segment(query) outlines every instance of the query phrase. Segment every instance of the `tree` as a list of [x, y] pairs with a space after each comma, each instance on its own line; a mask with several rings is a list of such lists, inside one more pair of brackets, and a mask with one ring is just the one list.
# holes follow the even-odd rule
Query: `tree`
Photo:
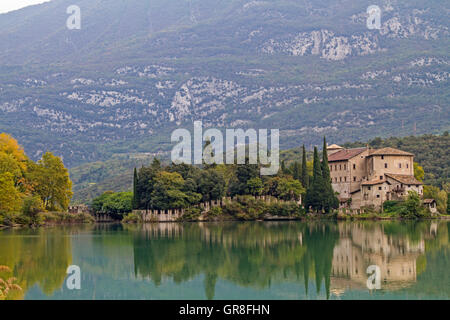
[[39, 196], [35, 195], [31, 195], [24, 198], [22, 208], [22, 213], [27, 216], [31, 217], [32, 219], [36, 219], [36, 216], [41, 212], [45, 211], [45, 208], [41, 198]]
[[283, 177], [278, 180], [278, 184], [276, 188], [277, 197], [284, 200], [298, 200], [300, 199], [300, 195], [305, 192], [305, 190], [302, 185], [300, 181], [296, 180], [291, 177]]
[[414, 169], [414, 176], [417, 180], [422, 181], [423, 181], [425, 175], [423, 167], [421, 166], [416, 162], [413, 163]]
[[324, 136], [323, 145], [323, 151], [322, 156], [323, 154], [322, 163], [322, 172], [323, 182], [325, 186], [324, 202], [324, 206], [325, 212], [329, 213], [333, 209], [337, 209], [339, 206], [339, 201], [334, 192], [331, 182], [330, 170], [328, 162], [327, 147], [326, 139]]
[[12, 174], [8, 172], [4, 173], [0, 173], [0, 213], [13, 213], [19, 211], [22, 203], [22, 201], [20, 193], [17, 189], [14, 184], [14, 178]]
[[281, 165], [281, 172], [284, 174], [288, 173], [288, 171], [286, 167], [285, 160], [282, 160]]
[[424, 210], [423, 206], [422, 206], [420, 198], [418, 193], [414, 191], [408, 191], [408, 196], [406, 201], [405, 202], [406, 211], [403, 213], [408, 216], [415, 217], [419, 217], [423, 214]]
[[23, 149], [14, 138], [13, 138], [9, 135], [5, 133], [1, 133], [0, 136], [0, 152], [10, 155], [14, 158], [19, 165], [22, 170], [25, 170], [27, 165], [28, 158], [25, 153]]
[[307, 190], [306, 195], [305, 203], [307, 208], [311, 207], [314, 211], [321, 211], [324, 207], [324, 196], [326, 193], [325, 185], [323, 179], [321, 164], [319, 158], [317, 147], [314, 148], [313, 169], [313, 175], [312, 182]]
[[70, 201], [73, 194], [71, 189], [72, 187], [72, 183], [69, 177], [68, 171], [60, 158], [55, 156], [51, 153], [47, 152], [42, 157], [32, 168], [30, 175], [35, 191], [41, 198], [44, 204], [45, 209], [53, 211], [56, 210], [67, 210]]
[[132, 207], [133, 209], [137, 209], [139, 208], [140, 200], [138, 190], [138, 176], [136, 168], [134, 168], [133, 183], [133, 196]]
[[433, 199], [435, 200], [437, 205], [437, 209], [441, 214], [445, 214], [446, 213], [448, 208], [447, 205], [448, 196], [445, 190], [441, 190], [437, 187], [433, 186], [426, 186], [428, 185], [424, 186], [424, 198], [427, 199]]
[[292, 174], [294, 179], [300, 181], [301, 175], [301, 170], [300, 163], [297, 161], [296, 160], [293, 164]]
[[247, 189], [249, 194], [256, 196], [261, 194], [263, 190], [263, 183], [262, 181], [258, 176], [247, 181]]
[[161, 170], [161, 164], [157, 158], [154, 158], [152, 164], [148, 167], [143, 167], [139, 170], [138, 175], [137, 188], [137, 196], [140, 202], [138, 208], [141, 209], [148, 209], [151, 204], [151, 195], [154, 189], [155, 180], [157, 175]]
[[[250, 164], [246, 163], [247, 164], [240, 164], [236, 166], [235, 174], [231, 180], [230, 178], [229, 188], [229, 192], [232, 196], [237, 195], [241, 195], [246, 194], [247, 190], [247, 181], [253, 178], [259, 177], [258, 165], [254, 164]], [[247, 161], [248, 163], [248, 158]]]
[[119, 192], [117, 193], [110, 193], [103, 199], [103, 203], [102, 207], [101, 212], [105, 213], [115, 218], [121, 218], [125, 214], [130, 213], [132, 210], [133, 192]]
[[198, 188], [195, 192], [202, 195], [202, 201], [208, 201], [221, 199], [225, 193], [225, 181], [222, 175], [210, 166], [210, 169], [201, 171], [197, 184]]
[[0, 153], [0, 174], [8, 172], [11, 173], [14, 179], [16, 187], [18, 182], [23, 175], [23, 173], [20, 164], [17, 160], [12, 154], [8, 154], [2, 151]]
[[101, 210], [103, 209], [103, 205], [108, 197], [112, 194], [114, 194], [114, 192], [112, 191], [107, 191], [100, 195], [100, 196], [93, 199], [91, 204], [92, 208], [95, 213], [105, 213]]
[[184, 192], [185, 181], [179, 173], [162, 171], [158, 173], [155, 179], [154, 189], [151, 195], [151, 203], [153, 208], [166, 210], [165, 209], [185, 208], [191, 203], [200, 201], [202, 195], [195, 193], [189, 195]]
[[305, 146], [303, 144], [302, 151], [303, 149], [302, 159], [302, 163], [301, 178], [302, 186], [303, 184], [304, 188], [308, 189], [309, 185], [309, 178], [307, 166], [306, 153]]

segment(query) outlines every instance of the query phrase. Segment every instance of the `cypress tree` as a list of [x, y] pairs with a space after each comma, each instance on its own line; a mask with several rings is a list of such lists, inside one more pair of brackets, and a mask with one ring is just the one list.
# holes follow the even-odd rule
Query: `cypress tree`
[[328, 160], [326, 139], [325, 136], [323, 141], [322, 164], [322, 172], [323, 182], [325, 186], [324, 203], [324, 207], [326, 212], [330, 212], [332, 208], [333, 209], [337, 209], [339, 205], [339, 201], [335, 195], [333, 188], [332, 188], [330, 172]]
[[324, 204], [326, 190], [325, 189], [325, 184], [323, 180], [321, 164], [320, 159], [318, 153], [317, 147], [314, 148], [313, 171], [313, 177], [312, 182], [307, 190], [306, 199], [306, 208], [312, 207], [311, 208], [316, 211], [322, 211]]
[[302, 148], [303, 150], [302, 161], [301, 180], [303, 187], [307, 189], [309, 186], [309, 178], [307, 170], [307, 167], [306, 152], [304, 144]]
[[132, 208], [134, 209], [138, 209], [139, 207], [140, 202], [139, 197], [140, 199], [137, 188], [138, 182], [138, 176], [136, 168], [134, 168], [133, 185], [133, 193]]
[[284, 175], [286, 172], [285, 160], [282, 160], [281, 165], [281, 170]]

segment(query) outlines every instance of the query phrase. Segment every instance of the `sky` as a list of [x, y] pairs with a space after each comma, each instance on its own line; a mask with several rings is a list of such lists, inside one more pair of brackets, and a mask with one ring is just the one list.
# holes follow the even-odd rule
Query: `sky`
[[0, 0], [0, 13], [3, 13], [19, 9], [27, 6], [41, 3], [51, 1], [49, 0]]

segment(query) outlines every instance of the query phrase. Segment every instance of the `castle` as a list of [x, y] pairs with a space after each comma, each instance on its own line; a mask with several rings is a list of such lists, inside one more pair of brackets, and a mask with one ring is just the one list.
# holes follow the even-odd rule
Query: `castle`
[[363, 207], [367, 207], [372, 206], [376, 209], [380, 209], [384, 201], [391, 200], [401, 200], [406, 198], [409, 191], [416, 191], [422, 198], [423, 194], [423, 184], [414, 177], [414, 155], [397, 149], [391, 148], [372, 149], [367, 147], [359, 148], [346, 149], [334, 144], [327, 147], [329, 166], [333, 190], [337, 192], [341, 207], [347, 207], [358, 211]]

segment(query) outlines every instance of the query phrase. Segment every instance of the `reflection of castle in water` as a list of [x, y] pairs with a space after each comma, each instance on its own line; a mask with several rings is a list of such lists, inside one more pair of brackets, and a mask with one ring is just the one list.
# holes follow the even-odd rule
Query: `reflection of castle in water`
[[416, 280], [417, 275], [416, 268], [416, 261], [419, 256], [425, 252], [425, 242], [423, 238], [414, 242], [405, 237], [400, 237], [386, 234], [382, 225], [378, 225], [372, 229], [365, 228], [363, 224], [341, 224], [339, 227], [340, 239], [334, 249], [333, 253], [331, 287], [331, 291], [337, 294], [341, 293], [344, 289], [366, 288], [367, 280], [369, 275], [365, 272], [370, 265], [375, 265], [380, 268], [381, 282], [381, 289], [388, 290], [393, 290], [412, 285]]

